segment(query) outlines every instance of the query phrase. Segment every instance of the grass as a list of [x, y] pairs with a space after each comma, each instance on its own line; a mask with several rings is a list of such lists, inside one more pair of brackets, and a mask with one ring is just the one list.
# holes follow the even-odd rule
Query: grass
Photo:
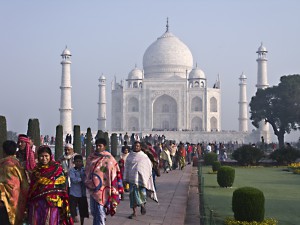
[[204, 178], [204, 199], [206, 211], [206, 215], [209, 216], [210, 210], [213, 210], [213, 216], [216, 225], [221, 225], [226, 217], [233, 217], [233, 214], [231, 204], [233, 192], [238, 188], [248, 186], [257, 188], [263, 192], [265, 197], [265, 218], [273, 218], [279, 221], [279, 224], [292, 225], [300, 224], [300, 216], [299, 212], [300, 208], [300, 176], [292, 173], [292, 172], [283, 171], [284, 168], [266, 167], [247, 168], [241, 167], [235, 167], [235, 180], [232, 188], [220, 188], [217, 182], [217, 175], [212, 173], [211, 166], [204, 166], [202, 169], [202, 175]]

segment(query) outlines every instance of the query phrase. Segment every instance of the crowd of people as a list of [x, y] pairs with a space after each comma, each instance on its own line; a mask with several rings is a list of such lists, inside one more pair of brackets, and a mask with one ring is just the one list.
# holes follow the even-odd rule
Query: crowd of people
[[[0, 159], [0, 212], [1, 224], [8, 225], [19, 225], [23, 224], [38, 225], [48, 224], [53, 225], [67, 225], [77, 223], [84, 224], [85, 218], [89, 218], [90, 213], [93, 217], [93, 225], [105, 225], [106, 215], [115, 215], [118, 204], [128, 196], [132, 211], [127, 218], [131, 219], [138, 216], [138, 208], [140, 208], [140, 214], [145, 215], [147, 211], [145, 206], [148, 198], [158, 203], [157, 193], [156, 178], [161, 176], [161, 171], [167, 174], [176, 169], [183, 170], [187, 164], [191, 164], [194, 158], [200, 157], [207, 152], [218, 151], [220, 156], [220, 160], [224, 160], [226, 154], [225, 147], [214, 145], [210, 143], [206, 145], [201, 144], [179, 143], [167, 140], [165, 136], [150, 135], [142, 138], [135, 134], [130, 136], [126, 133], [122, 139], [123, 143], [120, 156], [117, 160], [106, 148], [107, 144], [104, 138], [95, 139], [95, 148], [86, 159], [86, 163], [82, 155], [75, 153], [70, 139], [66, 139], [63, 155], [55, 161], [54, 157], [49, 145], [41, 145], [36, 149], [30, 137], [24, 134], [19, 134], [17, 143], [13, 141], [7, 141], [3, 143], [4, 158]], [[91, 196], [88, 202], [87, 196]], [[124, 195], [125, 191], [129, 195]]]

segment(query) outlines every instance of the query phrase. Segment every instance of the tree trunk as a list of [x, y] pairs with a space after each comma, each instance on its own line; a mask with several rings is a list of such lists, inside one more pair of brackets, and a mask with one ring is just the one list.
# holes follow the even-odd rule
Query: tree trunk
[[278, 132], [277, 136], [279, 144], [279, 148], [285, 147], [284, 146], [284, 132], [280, 132], [282, 131]]

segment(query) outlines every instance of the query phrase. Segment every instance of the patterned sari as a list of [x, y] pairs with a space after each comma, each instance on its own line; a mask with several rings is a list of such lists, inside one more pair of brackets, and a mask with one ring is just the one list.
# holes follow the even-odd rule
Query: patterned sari
[[62, 167], [59, 163], [54, 161], [50, 161], [48, 165], [44, 165], [38, 164], [32, 172], [30, 188], [29, 195], [28, 200], [29, 198], [29, 224], [34, 225], [72, 225], [73, 223], [70, 213], [66, 179], [64, 175]]
[[3, 202], [7, 211], [10, 224], [15, 225], [21, 225], [24, 218], [25, 206], [26, 206], [27, 194], [29, 185], [24, 171], [16, 157], [12, 156], [8, 156], [0, 160], [0, 201], [4, 201]]
[[100, 152], [102, 153], [95, 152], [91, 153], [88, 158], [86, 164], [85, 173], [86, 177], [85, 184], [89, 191], [92, 198], [100, 205], [104, 206], [106, 214], [110, 214], [112, 217], [116, 212], [116, 208], [120, 201], [119, 194], [123, 193], [123, 189], [122, 178], [120, 170], [117, 162], [113, 156], [107, 151]]

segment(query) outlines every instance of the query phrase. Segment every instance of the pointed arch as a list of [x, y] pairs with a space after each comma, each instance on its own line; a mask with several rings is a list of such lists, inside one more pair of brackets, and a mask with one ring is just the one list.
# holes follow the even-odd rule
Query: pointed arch
[[133, 131], [138, 131], [139, 129], [139, 123], [138, 118], [134, 117], [130, 117], [128, 120], [128, 130]]
[[213, 97], [211, 98], [210, 99], [210, 112], [218, 112], [217, 101], [218, 100], [214, 97]]
[[215, 117], [211, 117], [210, 121], [210, 125], [211, 131], [218, 131], [218, 122], [216, 118]]
[[162, 130], [177, 130], [177, 116], [178, 118], [177, 111], [177, 103], [175, 99], [168, 95], [164, 94], [156, 99], [153, 104], [153, 129]]
[[194, 117], [191, 122], [191, 126], [190, 126], [193, 131], [203, 131], [203, 122], [201, 118], [199, 117]]
[[131, 97], [130, 99], [129, 97], [128, 104], [128, 112], [139, 112], [139, 103], [137, 98], [133, 97]]
[[194, 112], [202, 112], [203, 110], [203, 103], [201, 98], [199, 97], [195, 97], [192, 99], [191, 106], [191, 111]]

